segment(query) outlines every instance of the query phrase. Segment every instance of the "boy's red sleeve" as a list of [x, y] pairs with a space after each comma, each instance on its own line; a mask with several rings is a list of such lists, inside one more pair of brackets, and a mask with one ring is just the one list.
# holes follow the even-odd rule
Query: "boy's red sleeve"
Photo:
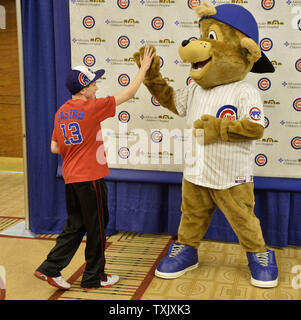
[[116, 110], [116, 102], [114, 96], [108, 96], [110, 97], [103, 98], [99, 98], [95, 99], [95, 118], [100, 122], [110, 117], [111, 117], [115, 116]]

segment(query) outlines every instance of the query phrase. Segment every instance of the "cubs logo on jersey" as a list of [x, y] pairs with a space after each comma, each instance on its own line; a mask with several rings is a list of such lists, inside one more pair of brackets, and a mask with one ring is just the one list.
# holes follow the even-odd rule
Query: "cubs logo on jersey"
[[237, 108], [235, 106], [231, 105], [226, 105], [222, 107], [218, 110], [218, 111], [216, 115], [217, 118], [224, 119], [233, 120], [237, 120]]
[[254, 121], [260, 121], [261, 119], [262, 114], [261, 110], [257, 107], [254, 107], [249, 110], [249, 114], [250, 118]]

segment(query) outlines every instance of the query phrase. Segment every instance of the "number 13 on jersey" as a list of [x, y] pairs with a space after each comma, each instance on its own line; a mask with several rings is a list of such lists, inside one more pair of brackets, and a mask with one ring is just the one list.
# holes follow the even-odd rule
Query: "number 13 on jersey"
[[80, 144], [83, 142], [83, 138], [81, 132], [79, 123], [75, 122], [74, 122], [67, 124], [67, 130], [69, 130], [71, 135], [72, 136], [68, 139], [66, 130], [66, 126], [65, 124], [61, 124], [60, 127], [61, 128], [65, 139], [64, 143], [66, 144], [64, 145], [71, 145]]

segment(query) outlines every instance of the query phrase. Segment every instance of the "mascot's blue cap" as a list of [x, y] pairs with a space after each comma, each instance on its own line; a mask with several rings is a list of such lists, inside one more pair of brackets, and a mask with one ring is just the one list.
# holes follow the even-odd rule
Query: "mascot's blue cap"
[[[217, 20], [226, 24], [238, 30], [247, 36], [252, 39], [258, 44], [259, 42], [259, 35], [257, 23], [254, 17], [248, 10], [243, 7], [239, 5], [231, 4], [224, 4], [215, 7], [217, 14], [210, 16], [201, 18], [200, 20], [211, 18]], [[258, 73], [274, 72], [275, 70], [273, 66], [269, 60], [262, 51], [262, 56], [254, 65], [251, 72]]]

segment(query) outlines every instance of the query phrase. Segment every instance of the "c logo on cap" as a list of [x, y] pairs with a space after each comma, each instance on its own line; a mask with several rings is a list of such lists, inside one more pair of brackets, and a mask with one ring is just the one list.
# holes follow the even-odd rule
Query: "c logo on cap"
[[83, 86], [87, 86], [90, 82], [90, 81], [87, 76], [83, 73], [81, 72], [78, 77], [78, 79], [79, 83]]

